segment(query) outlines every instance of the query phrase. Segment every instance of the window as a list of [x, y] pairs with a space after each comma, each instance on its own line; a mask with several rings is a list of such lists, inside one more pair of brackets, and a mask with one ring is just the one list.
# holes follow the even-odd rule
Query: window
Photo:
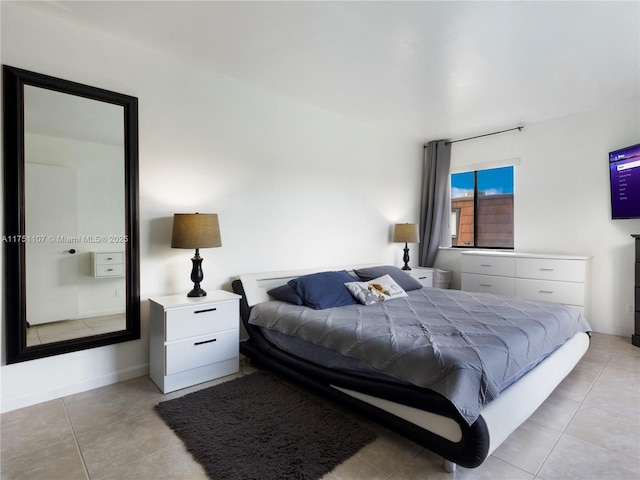
[[513, 166], [503, 167], [451, 174], [451, 246], [458, 247], [498, 248], [512, 249], [514, 245], [513, 225], [514, 213], [514, 195]]

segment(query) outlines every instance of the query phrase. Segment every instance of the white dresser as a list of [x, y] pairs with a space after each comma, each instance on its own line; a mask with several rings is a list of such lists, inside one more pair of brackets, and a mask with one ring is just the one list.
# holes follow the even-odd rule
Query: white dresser
[[220, 290], [208, 293], [206, 297], [188, 298], [187, 294], [150, 298], [150, 378], [165, 393], [238, 372], [239, 368], [239, 295]]
[[590, 314], [591, 282], [591, 257], [509, 252], [465, 251], [462, 255], [462, 268], [461, 289], [466, 291], [481, 292], [520, 297], [533, 300], [546, 300], [571, 306], [580, 310], [588, 320]]

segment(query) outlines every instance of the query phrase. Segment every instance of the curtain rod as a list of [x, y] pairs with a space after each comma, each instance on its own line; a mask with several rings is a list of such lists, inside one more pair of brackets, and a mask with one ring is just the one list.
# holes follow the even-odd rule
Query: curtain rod
[[519, 126], [510, 129], [499, 131], [467, 138], [456, 140], [445, 142], [445, 145], [449, 145], [455, 143], [479, 138], [494, 135], [508, 132], [516, 130], [521, 131], [524, 129], [524, 126]]

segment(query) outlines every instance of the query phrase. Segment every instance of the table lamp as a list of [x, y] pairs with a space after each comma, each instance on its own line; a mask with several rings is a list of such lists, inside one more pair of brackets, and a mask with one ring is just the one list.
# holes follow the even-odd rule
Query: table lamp
[[411, 270], [408, 264], [409, 260], [409, 249], [406, 243], [415, 243], [419, 242], [418, 224], [413, 224], [406, 223], [402, 224], [395, 224], [393, 242], [398, 243], [405, 243], [403, 260], [405, 264], [402, 268], [402, 270]]
[[221, 246], [221, 238], [217, 214], [204, 214], [197, 213], [193, 214], [174, 214], [171, 248], [195, 249], [195, 255], [192, 259], [192, 266], [191, 279], [194, 283], [194, 288], [188, 293], [187, 297], [201, 297], [206, 296], [206, 292], [199, 286], [203, 279], [202, 260], [199, 254], [199, 248], [212, 248]]

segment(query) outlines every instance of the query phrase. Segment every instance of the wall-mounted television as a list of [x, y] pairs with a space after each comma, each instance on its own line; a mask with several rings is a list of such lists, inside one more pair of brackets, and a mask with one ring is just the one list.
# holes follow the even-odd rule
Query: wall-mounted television
[[640, 218], [640, 144], [635, 145], [616, 150], [609, 153], [609, 160], [611, 199], [612, 218], [617, 219]]

